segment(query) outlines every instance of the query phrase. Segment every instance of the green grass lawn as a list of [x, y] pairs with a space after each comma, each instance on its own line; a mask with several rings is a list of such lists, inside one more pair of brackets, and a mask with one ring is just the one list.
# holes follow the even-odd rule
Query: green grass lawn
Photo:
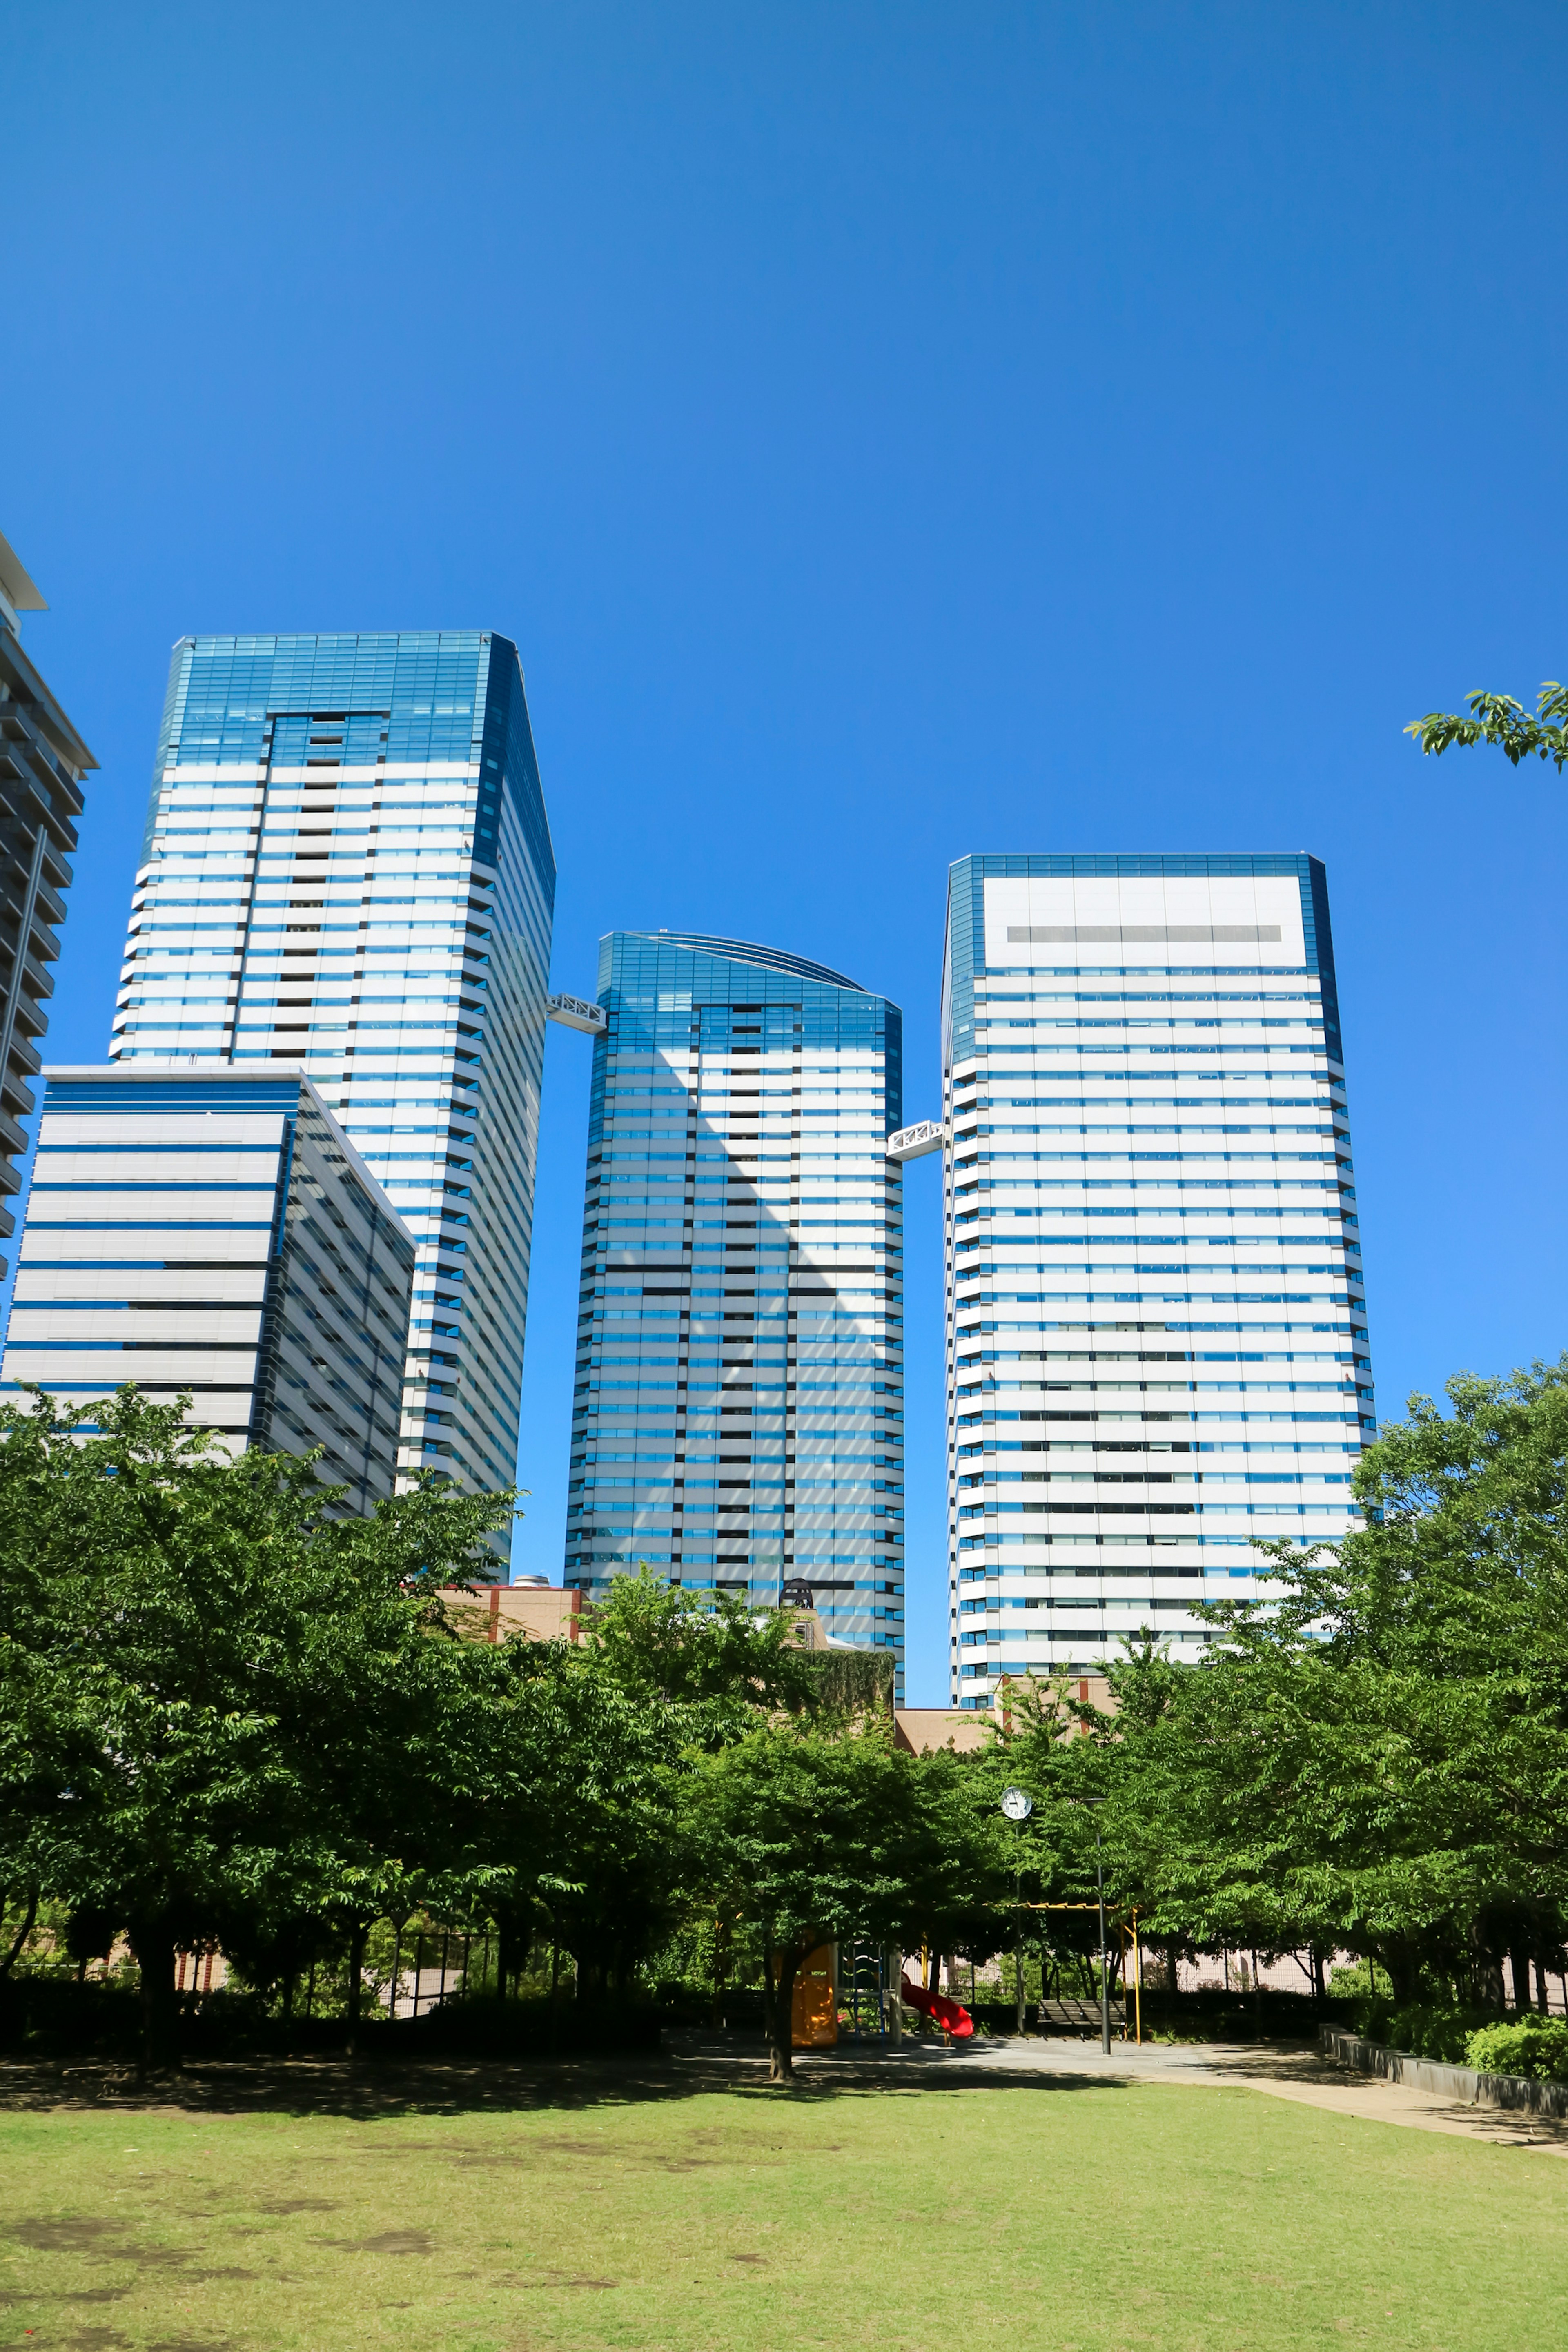
[[133, 2108], [0, 2113], [0, 2343], [48, 2348], [416, 2347], [422, 2352], [589, 2352], [606, 2346], [733, 2352], [824, 2345], [969, 2352], [975, 2347], [1175, 2347], [1191, 2352], [1363, 2342], [1458, 2352], [1568, 2341], [1568, 2168], [1554, 2158], [1338, 2116], [1238, 2088], [1116, 2087], [1037, 2081], [996, 2087], [665, 2090], [628, 2087], [608, 2072], [535, 2090], [528, 2105], [433, 2104], [361, 2116], [331, 2112], [330, 2098], [249, 2113]]

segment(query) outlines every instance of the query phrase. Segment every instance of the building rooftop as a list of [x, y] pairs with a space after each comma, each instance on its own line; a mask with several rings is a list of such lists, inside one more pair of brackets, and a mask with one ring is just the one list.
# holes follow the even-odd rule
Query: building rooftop
[[639, 934], [655, 941], [703, 953], [713, 954], [858, 992], [866, 992], [862, 984], [820, 963], [760, 944], [716, 937], [661, 929], [655, 933]]
[[41, 612], [48, 609], [46, 601], [4, 536], [0, 534], [0, 590], [16, 611]]

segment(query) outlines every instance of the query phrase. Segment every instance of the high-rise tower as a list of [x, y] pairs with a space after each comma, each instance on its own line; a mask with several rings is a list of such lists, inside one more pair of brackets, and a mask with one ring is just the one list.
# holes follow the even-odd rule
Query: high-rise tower
[[[31, 1084], [42, 1068], [37, 1047], [47, 1027], [47, 1002], [54, 987], [48, 967], [56, 961], [83, 801], [82, 778], [98, 764], [21, 644], [18, 614], [47, 610], [43, 598], [5, 541], [0, 537], [0, 1197], [16, 1193], [28, 1140], [20, 1124], [36, 1108]], [[0, 1235], [9, 1236], [16, 1223], [10, 1210], [0, 1205]], [[8, 1271], [0, 1256], [0, 1279]]]
[[504, 1486], [514, 1476], [555, 870], [518, 656], [503, 636], [470, 632], [186, 637], [174, 648], [110, 1055], [118, 1062], [224, 1062], [244, 1069], [300, 1063], [415, 1234], [417, 1255], [399, 1468], [430, 1467], [476, 1487]]
[[972, 856], [951, 868], [943, 1011], [945, 1109], [952, 1129], [946, 1207], [952, 1684], [954, 1699], [983, 1705], [1003, 1674], [1089, 1663], [1142, 1625], [1194, 1655], [1205, 1636], [1187, 1612], [1192, 1600], [1255, 1596], [1259, 1538], [1333, 1539], [1351, 1525], [1350, 1474], [1376, 1424], [1325, 869], [1307, 856]]
[[831, 1636], [903, 1655], [902, 1170], [885, 1160], [886, 1137], [901, 1120], [901, 1015], [897, 1007], [814, 962], [746, 943], [664, 932], [612, 934], [602, 943], [598, 998], [608, 1022], [595, 1045], [565, 1580], [589, 1592], [644, 1562], [684, 1587], [743, 1592], [772, 1604], [788, 1581], [807, 1583]]
[[309, 1081], [289, 1066], [119, 1066], [49, 1070], [0, 1382], [6, 1402], [24, 1403], [21, 1383], [38, 1384], [69, 1408], [100, 1400], [132, 1380], [153, 1403], [190, 1395], [189, 1420], [222, 1437], [230, 1452], [322, 1453], [319, 1475], [344, 1490], [341, 1508], [363, 1513], [394, 1492], [416, 1248], [402, 1221]]

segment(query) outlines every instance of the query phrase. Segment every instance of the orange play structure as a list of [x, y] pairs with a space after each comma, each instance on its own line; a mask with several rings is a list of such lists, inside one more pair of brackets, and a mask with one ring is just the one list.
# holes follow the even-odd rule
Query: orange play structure
[[826, 1943], [814, 1949], [803, 1962], [794, 1982], [792, 2010], [792, 2044], [795, 2049], [835, 2046], [838, 2040], [835, 1946]]
[[931, 2017], [955, 2039], [970, 2038], [974, 2030], [972, 2015], [956, 2001], [935, 1991], [912, 1983], [906, 1978], [901, 1980], [900, 1992], [904, 2005]]

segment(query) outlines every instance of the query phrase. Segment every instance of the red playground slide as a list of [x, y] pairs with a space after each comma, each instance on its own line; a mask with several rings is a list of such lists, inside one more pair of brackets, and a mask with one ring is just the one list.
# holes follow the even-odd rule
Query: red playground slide
[[901, 1980], [901, 1994], [903, 2004], [932, 2018], [957, 2040], [971, 2037], [974, 2032], [973, 2017], [957, 2001], [912, 1983], [906, 1978]]

